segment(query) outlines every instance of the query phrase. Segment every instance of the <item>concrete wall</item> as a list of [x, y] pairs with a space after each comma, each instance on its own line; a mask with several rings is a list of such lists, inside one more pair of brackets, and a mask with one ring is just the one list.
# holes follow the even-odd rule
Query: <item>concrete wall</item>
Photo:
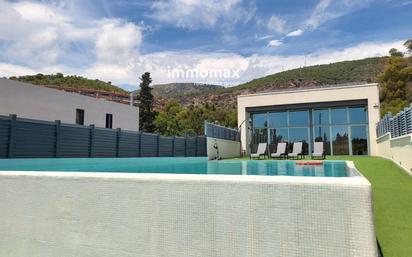
[[106, 113], [113, 114], [113, 128], [120, 128], [128, 130], [138, 131], [139, 112], [138, 108], [122, 104], [94, 98], [73, 93], [70, 93], [54, 89], [42, 87], [16, 81], [5, 79], [0, 79], [0, 114], [3, 115], [15, 114], [21, 117], [35, 119], [51, 121], [60, 120], [64, 123], [69, 123], [74, 124], [76, 120], [76, 109], [85, 109], [84, 125], [94, 124], [98, 127], [105, 127], [106, 117]]
[[[379, 90], [377, 84], [365, 84], [363, 85], [347, 86], [326, 88], [304, 89], [266, 93], [250, 95], [244, 95], [238, 96], [238, 125], [250, 116], [246, 111], [246, 107], [272, 106], [279, 105], [313, 103], [367, 99], [368, 103], [369, 130], [370, 144], [370, 155], [377, 155], [376, 132], [376, 125], [380, 118], [379, 108], [375, 108], [375, 106], [379, 106]], [[247, 136], [246, 126], [242, 126], [241, 133], [242, 146], [245, 150], [249, 139]]]
[[395, 138], [391, 138], [391, 133], [387, 133], [377, 139], [378, 155], [385, 158], [390, 159], [394, 162], [401, 167], [411, 175], [412, 175], [412, 134], [407, 135]]
[[227, 140], [214, 138], [210, 137], [207, 137], [207, 155], [209, 159], [215, 159], [217, 154], [216, 149], [214, 149], [215, 142], [217, 144], [219, 151], [219, 157], [224, 158], [222, 159], [228, 158], [239, 157], [240, 155], [240, 142], [236, 141]]
[[190, 175], [95, 173], [0, 172], [0, 256], [15, 257], [108, 257], [131, 256], [157, 257], [161, 256], [174, 257], [283, 257], [287, 256], [302, 257], [336, 256], [343, 257], [377, 257], [376, 244], [373, 221], [371, 191], [370, 184], [362, 177], [333, 178], [319, 177], [258, 176], [226, 175]]

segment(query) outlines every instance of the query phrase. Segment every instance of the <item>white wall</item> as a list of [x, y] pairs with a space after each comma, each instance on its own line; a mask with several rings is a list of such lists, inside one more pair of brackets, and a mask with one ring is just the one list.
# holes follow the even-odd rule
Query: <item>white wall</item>
[[138, 131], [138, 127], [139, 113], [138, 108], [123, 104], [112, 102], [102, 99], [98, 99], [74, 93], [71, 93], [49, 88], [42, 87], [16, 81], [5, 79], [0, 79], [0, 115], [4, 115], [15, 114], [20, 117], [27, 118], [51, 121], [60, 120], [64, 123], [69, 123], [74, 124], [76, 120], [76, 109], [85, 109], [84, 125], [94, 124], [98, 127], [105, 127], [106, 117], [106, 113], [113, 114], [113, 128], [120, 128], [128, 130]]
[[343, 257], [377, 257], [375, 236], [373, 222], [371, 191], [370, 184], [362, 177], [337, 178], [313, 177], [210, 175], [189, 175], [97, 173], [0, 172], [0, 256], [15, 257], [110, 257], [129, 256], [160, 257], [283, 257], [287, 256], [302, 257], [336, 256]]
[[220, 139], [209, 137], [207, 137], [207, 155], [209, 159], [215, 159], [215, 158], [217, 154], [216, 150], [214, 147], [215, 144], [217, 144], [219, 151], [219, 157], [224, 158], [222, 159], [228, 158], [239, 157], [240, 155], [240, 142], [228, 140]]
[[[375, 106], [379, 106], [379, 93], [378, 84], [365, 84], [360, 85], [324, 88], [306, 89], [299, 89], [287, 91], [282, 91], [248, 95], [244, 95], [238, 96], [238, 125], [248, 117], [246, 110], [247, 107], [271, 106], [293, 104], [316, 103], [367, 99], [368, 104], [370, 155], [377, 155], [376, 132], [376, 125], [380, 118], [379, 108], [375, 108]], [[246, 133], [246, 126], [242, 126], [241, 133], [242, 146], [245, 150], [246, 148], [248, 140]]]
[[394, 162], [401, 167], [411, 175], [412, 175], [412, 134], [410, 134], [395, 138], [391, 138], [391, 133], [387, 133], [377, 139], [378, 155], [385, 158], [390, 159]]

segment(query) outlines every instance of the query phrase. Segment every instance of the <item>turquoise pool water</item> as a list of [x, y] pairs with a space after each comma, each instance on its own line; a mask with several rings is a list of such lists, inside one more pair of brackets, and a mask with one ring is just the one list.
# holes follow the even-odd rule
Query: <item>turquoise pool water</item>
[[348, 177], [345, 161], [326, 161], [321, 165], [297, 165], [292, 161], [254, 160], [233, 160], [209, 161], [203, 157], [186, 157], [162, 158], [158, 158], [78, 158], [56, 159], [6, 159], [0, 160], [0, 170], [29, 171], [58, 171], [67, 172], [71, 171], [82, 172], [108, 172], [131, 173], [163, 173], [186, 174], [217, 174], [240, 175], [291, 176]]

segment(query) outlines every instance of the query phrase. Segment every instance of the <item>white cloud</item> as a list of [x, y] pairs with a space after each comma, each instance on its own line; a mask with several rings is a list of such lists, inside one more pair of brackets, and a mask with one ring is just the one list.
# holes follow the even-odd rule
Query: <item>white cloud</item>
[[[193, 51], [166, 51], [148, 54], [138, 53], [142, 40], [142, 30], [140, 26], [120, 19], [101, 19], [95, 20], [79, 19], [63, 9], [52, 5], [29, 2], [6, 2], [0, 0], [0, 48], [0, 76], [11, 76], [32, 74], [61, 72], [68, 75], [73, 74], [110, 81], [116, 84], [138, 84], [138, 76], [146, 71], [152, 72], [154, 83], [183, 82], [217, 83], [234, 85], [256, 78], [284, 70], [300, 67], [304, 64], [305, 57], [301, 55], [282, 56], [278, 55], [253, 55], [245, 56], [234, 53], [205, 53]], [[307, 65], [321, 64], [387, 54], [388, 49], [394, 47], [402, 50], [402, 41], [394, 42], [375, 42], [365, 43], [344, 49], [324, 49], [306, 56]], [[187, 13], [180, 9], [181, 15], [175, 16], [182, 22], [182, 26], [190, 26], [189, 21], [194, 16], [193, 24], [197, 26], [219, 26], [226, 13], [231, 13], [229, 9], [238, 6], [239, 0], [225, 0], [218, 14], [212, 12], [217, 1], [177, 0], [191, 11]], [[236, 70], [240, 76], [217, 78], [210, 77], [194, 78], [190, 77], [172, 78], [168, 75], [172, 69], [193, 70], [206, 74], [212, 70]], [[273, 28], [285, 34], [285, 22], [280, 19], [275, 22]], [[268, 46], [276, 47], [283, 43], [279, 38], [269, 42]], [[303, 33], [296, 29], [285, 35], [291, 36]], [[230, 21], [237, 20], [232, 14]], [[329, 10], [330, 2], [325, 9]], [[203, 5], [206, 10], [200, 10]], [[198, 20], [195, 16], [200, 16]]]
[[311, 14], [309, 18], [305, 21], [305, 25], [313, 29], [315, 29], [327, 21], [335, 19], [348, 14], [352, 12], [363, 8], [368, 6], [368, 5], [375, 0], [346, 0], [342, 1], [324, 0], [320, 0]]
[[267, 23], [267, 27], [268, 29], [277, 33], [281, 34], [285, 33], [285, 31], [286, 21], [281, 18], [277, 16], [274, 15], [270, 17]]
[[[141, 55], [127, 65], [96, 63], [87, 67], [55, 66], [46, 66], [39, 69], [32, 69], [25, 66], [13, 65], [5, 63], [0, 63], [0, 76], [6, 76], [32, 74], [40, 72], [47, 73], [60, 71], [66, 74], [73, 74], [85, 76], [92, 79], [97, 78], [108, 81], [112, 81], [115, 84], [125, 84], [138, 85], [138, 76], [146, 71], [151, 72], [154, 84], [173, 82], [219, 83], [225, 85], [234, 85], [249, 81], [253, 79], [285, 70], [301, 67], [305, 64], [305, 55], [299, 55], [284, 56], [276, 55], [258, 55], [244, 56], [233, 53], [201, 53], [186, 51], [188, 52], [163, 52]], [[306, 65], [310, 65], [325, 64], [347, 60], [361, 59], [368, 57], [387, 55], [389, 49], [393, 47], [399, 49], [404, 49], [402, 40], [392, 42], [368, 42], [343, 49], [324, 49], [306, 56]], [[194, 70], [206, 74], [216, 70], [236, 70], [240, 76], [217, 79], [213, 77], [196, 78], [190, 77], [171, 78], [169, 72], [174, 69], [186, 70]]]
[[119, 20], [104, 20], [101, 25], [99, 33], [96, 36], [95, 48], [96, 54], [98, 60], [107, 63], [112, 63], [121, 64], [128, 63], [133, 56], [136, 56], [138, 52], [138, 47], [140, 46], [142, 39], [141, 31], [139, 27], [132, 23], [125, 23]]
[[238, 22], [248, 22], [253, 16], [256, 9], [252, 6], [243, 7], [242, 0], [166, 0], [164, 1], [155, 1], [151, 6], [153, 13], [149, 16], [158, 21], [170, 24], [179, 27], [190, 29], [208, 28], [209, 29], [219, 26], [231, 26]]
[[270, 47], [275, 47], [279, 46], [283, 44], [281, 40], [275, 40], [277, 39], [269, 41], [267, 46]]
[[286, 37], [294, 37], [302, 35], [304, 32], [303, 30], [299, 29], [292, 31], [286, 34]]
[[0, 18], [0, 41], [1, 47], [6, 50], [0, 52], [0, 61], [21, 65], [37, 70], [47, 67], [56, 67], [63, 60], [71, 62], [77, 65], [82, 64], [97, 65], [97, 63], [114, 64], [119, 65], [134, 62], [139, 53], [139, 49], [142, 39], [142, 33], [140, 27], [132, 23], [117, 19], [108, 19], [88, 20], [66, 15], [65, 10], [52, 5], [30, 2], [6, 2], [0, 0], [0, 7], [2, 14]]

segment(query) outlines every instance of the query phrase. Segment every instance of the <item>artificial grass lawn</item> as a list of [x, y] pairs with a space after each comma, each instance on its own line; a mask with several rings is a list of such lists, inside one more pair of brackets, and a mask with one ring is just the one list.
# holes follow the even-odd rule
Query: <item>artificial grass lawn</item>
[[[358, 170], [372, 183], [375, 221], [376, 232], [382, 250], [385, 257], [412, 257], [412, 178], [391, 161], [380, 157], [360, 156], [328, 156], [326, 160], [348, 160], [353, 161]], [[306, 160], [311, 159], [306, 156]]]
[[369, 180], [372, 185], [373, 190], [375, 223], [376, 233], [385, 257], [412, 257], [412, 178], [391, 161], [378, 157], [333, 156], [326, 159], [350, 160], [353, 161], [358, 170]]

